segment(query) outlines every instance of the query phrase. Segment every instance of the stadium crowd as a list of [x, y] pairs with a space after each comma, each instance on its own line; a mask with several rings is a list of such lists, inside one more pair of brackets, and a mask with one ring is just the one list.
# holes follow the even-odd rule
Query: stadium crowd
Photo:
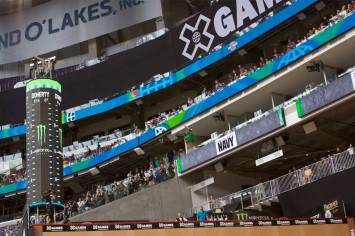
[[181, 154], [181, 150], [165, 156], [164, 157], [151, 159], [148, 163], [140, 168], [137, 168], [133, 171], [128, 172], [125, 179], [120, 179], [108, 184], [98, 184], [93, 186], [87, 191], [78, 197], [74, 197], [66, 202], [64, 212], [65, 218], [73, 216], [103, 205], [126, 196], [163, 182], [172, 178], [176, 175], [175, 169], [175, 159]]
[[[344, 18], [350, 13], [354, 11], [355, 0], [353, 0], [351, 4], [346, 5], [337, 10], [337, 14], [324, 17], [320, 25], [312, 27], [306, 34], [304, 37], [297, 40], [293, 40], [289, 39], [286, 45], [279, 49], [273, 49], [271, 57], [260, 57], [258, 63], [245, 65], [240, 65], [228, 75], [228, 81], [223, 81], [215, 80], [210, 89], [205, 86], [201, 87], [201, 94], [193, 99], [190, 97], [187, 98], [187, 103], [183, 104], [178, 107], [159, 114], [145, 123], [145, 130], [141, 130], [134, 125], [132, 128], [132, 132], [130, 138], [135, 138], [150, 128], [153, 128], [164, 122], [175, 115], [176, 115], [197, 103], [209, 97], [222, 90], [226, 87], [242, 79], [251, 73], [257, 70], [263, 66], [280, 57], [297, 46], [313, 37], [330, 26]], [[123, 142], [121, 138], [109, 146], [99, 148], [94, 151], [87, 150], [87, 154], [81, 156], [79, 161], [81, 160], [93, 157], [92, 153], [100, 153], [117, 146]], [[67, 160], [70, 164], [78, 162], [78, 159], [73, 155]]]
[[[67, 155], [64, 151], [64, 165], [66, 166], [92, 158], [125, 142], [137, 137], [147, 130], [155, 127], [197, 103], [208, 98], [228, 86], [242, 79], [251, 73], [257, 70], [263, 66], [278, 58], [307, 40], [310, 39], [330, 26], [341, 20], [351, 13], [355, 10], [355, 0], [352, 0], [351, 4], [344, 5], [340, 9], [336, 10], [336, 14], [324, 17], [319, 25], [311, 27], [304, 37], [294, 40], [289, 39], [286, 45], [280, 48], [274, 49], [273, 48], [271, 57], [260, 57], [258, 63], [243, 65], [239, 65], [229, 74], [225, 80], [215, 80], [209, 90], [206, 86], [202, 86], [200, 95], [194, 98], [188, 97], [187, 99], [187, 103], [181, 105], [176, 108], [160, 113], [145, 123], [145, 130], [140, 129], [135, 125], [127, 132], [115, 131], [115, 137], [110, 140], [107, 138], [104, 146], [99, 142], [97, 142], [93, 149], [87, 146], [82, 148], [83, 152]], [[20, 171], [13, 173], [9, 176], [3, 176], [0, 180], [0, 184], [5, 184], [15, 182], [24, 179], [24, 171], [20, 169]]]
[[0, 185], [11, 184], [9, 183], [19, 182], [25, 179], [25, 169], [23, 168], [18, 170], [13, 171], [12, 170], [10, 174], [4, 174], [0, 175]]

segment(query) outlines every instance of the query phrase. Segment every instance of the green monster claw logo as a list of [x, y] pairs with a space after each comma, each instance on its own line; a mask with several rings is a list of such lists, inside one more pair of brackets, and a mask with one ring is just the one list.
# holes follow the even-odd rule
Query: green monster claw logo
[[247, 220], [248, 218], [248, 214], [246, 213], [239, 213], [237, 214], [236, 215], [238, 220]]
[[46, 126], [44, 125], [40, 124], [36, 126], [37, 128], [37, 139], [39, 140], [37, 140], [39, 145], [41, 146], [46, 143]]
[[63, 147], [63, 139], [62, 134], [62, 130], [60, 127], [59, 131], [60, 143], [60, 147]]

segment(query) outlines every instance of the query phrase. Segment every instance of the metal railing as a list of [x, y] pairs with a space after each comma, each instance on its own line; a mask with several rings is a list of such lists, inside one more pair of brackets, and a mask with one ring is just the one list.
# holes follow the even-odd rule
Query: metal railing
[[242, 209], [257, 205], [274, 198], [280, 194], [316, 181], [339, 172], [355, 167], [355, 157], [353, 148], [350, 148], [343, 152], [321, 160], [317, 162], [269, 181], [257, 185], [241, 191], [220, 198], [215, 201], [215, 206], [220, 208], [230, 204], [236, 204], [238, 209]]

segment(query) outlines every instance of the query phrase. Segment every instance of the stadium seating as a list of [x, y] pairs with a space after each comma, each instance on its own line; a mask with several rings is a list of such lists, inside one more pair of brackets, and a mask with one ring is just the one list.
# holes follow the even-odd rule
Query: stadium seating
[[[226, 87], [231, 86], [239, 81], [241, 81], [249, 75], [257, 71], [266, 65], [271, 63], [284, 55], [289, 51], [317, 35], [327, 30], [332, 25], [348, 16], [352, 16], [351, 12], [348, 8], [345, 13], [339, 13], [341, 16], [333, 18], [327, 26], [323, 21], [319, 28], [312, 29], [304, 38], [299, 40], [296, 42], [289, 42], [289, 46], [286, 48], [286, 52], [274, 54], [274, 58], [261, 60], [257, 65], [240, 66], [235, 70], [238, 72], [233, 72], [233, 79], [227, 82], [220, 82], [216, 80], [215, 84], [211, 90], [205, 89], [202, 94], [193, 99], [190, 99], [187, 104], [183, 104], [175, 109], [160, 114], [155, 118], [146, 122], [146, 130], [140, 130], [135, 127], [127, 131], [119, 131], [116, 133], [96, 139], [83, 143], [78, 143], [64, 148], [64, 161], [66, 166], [75, 163], [93, 158], [101, 153], [125, 143], [138, 137], [149, 130], [162, 124], [172, 117], [177, 116], [200, 102], [205, 101], [210, 97], [221, 91]], [[265, 112], [263, 116], [269, 114]], [[304, 93], [309, 93], [309, 90]], [[121, 133], [125, 134], [123, 137]]]
[[[337, 9], [331, 9], [326, 2], [295, 0], [287, 2], [284, 9], [269, 14], [250, 26], [234, 34], [229, 41], [218, 46], [179, 69], [155, 76], [121, 93], [111, 94], [104, 98], [91, 99], [85, 103], [62, 111], [62, 120], [64, 137], [63, 158], [63, 175], [65, 183], [65, 205], [63, 214], [58, 214], [58, 221], [65, 221], [69, 218], [80, 219], [93, 219], [103, 211], [108, 211], [106, 221], [116, 216], [109, 208], [118, 209], [120, 204], [127, 205], [134, 203], [135, 196], [141, 200], [159, 194], [158, 199], [168, 197], [175, 192], [163, 187], [174, 185], [187, 191], [174, 196], [191, 198], [191, 203], [174, 208], [192, 218], [200, 209], [209, 211], [210, 220], [221, 212], [233, 214], [237, 211], [274, 209], [280, 207], [278, 199], [280, 195], [352, 169], [355, 165], [353, 146], [343, 148], [353, 141], [350, 135], [336, 140], [337, 130], [352, 129], [352, 116], [345, 113], [338, 119], [325, 116], [329, 112], [341, 113], [343, 107], [352, 107], [355, 88], [355, 68], [353, 64], [337, 68], [323, 64], [322, 60], [336, 61], [328, 52], [335, 53], [338, 57], [340, 51], [346, 51], [353, 41], [355, 16], [355, 1], [340, 0], [346, 4]], [[11, 205], [17, 202], [16, 207], [22, 206], [26, 188], [25, 157], [24, 137], [17, 137], [26, 134], [26, 124], [12, 124], [0, 127], [0, 142], [4, 142], [3, 147], [15, 144], [23, 148], [13, 148], [1, 151], [0, 164], [0, 195], [4, 206], [3, 215], [9, 220], [20, 213]], [[89, 60], [84, 64], [67, 67], [55, 71], [57, 78], [69, 74], [86, 66], [93, 66], [109, 58]], [[218, 141], [229, 135], [235, 135], [238, 143], [225, 152], [217, 152]], [[284, 145], [292, 146], [291, 162], [286, 152], [259, 168], [257, 161], [282, 150]], [[25, 76], [0, 80], [0, 92], [12, 89], [16, 82], [26, 83]], [[4, 226], [0, 225], [0, 235], [8, 231], [15, 231], [15, 226]], [[297, 24], [302, 24], [303, 31], [293, 32], [286, 28], [295, 29]], [[41, 214], [39, 223], [48, 223], [45, 213]], [[325, 121], [334, 123], [334, 130], [323, 125]], [[316, 135], [321, 134], [324, 141], [318, 146]], [[137, 45], [154, 39], [154, 37], [143, 38]], [[273, 93], [282, 98], [274, 104]], [[30, 218], [31, 223], [38, 223], [38, 219]], [[334, 151], [340, 142], [342, 150]], [[169, 212], [169, 218], [179, 212]], [[141, 219], [157, 220], [153, 218], [149, 216]], [[293, 143], [293, 132], [298, 139]], [[254, 94], [262, 94], [266, 97], [258, 97]], [[328, 71], [332, 79], [327, 80]], [[128, 208], [121, 214], [127, 214]], [[293, 163], [290, 168], [287, 162]]]

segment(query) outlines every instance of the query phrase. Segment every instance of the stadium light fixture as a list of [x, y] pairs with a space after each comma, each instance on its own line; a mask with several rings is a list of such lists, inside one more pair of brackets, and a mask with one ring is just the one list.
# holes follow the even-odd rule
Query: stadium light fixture
[[197, 73], [202, 77], [204, 77], [208, 75], [208, 74], [205, 70], [201, 70], [201, 71]]
[[317, 11], [321, 11], [325, 6], [324, 2], [323, 1], [319, 2], [319, 3], [315, 5], [315, 7]]
[[316, 131], [317, 130], [317, 126], [314, 121], [310, 121], [312, 122], [309, 122], [305, 124], [302, 126], [304, 130], [305, 134], [309, 134]]
[[238, 54], [241, 56], [243, 56], [247, 54], [247, 51], [244, 49], [242, 49], [238, 51]]
[[139, 147], [138, 147], [134, 149], [135, 153], [138, 155], [144, 155], [145, 153], [143, 149]]
[[92, 168], [89, 170], [90, 174], [94, 176], [95, 175], [96, 175], [100, 174], [100, 170], [96, 167]]

